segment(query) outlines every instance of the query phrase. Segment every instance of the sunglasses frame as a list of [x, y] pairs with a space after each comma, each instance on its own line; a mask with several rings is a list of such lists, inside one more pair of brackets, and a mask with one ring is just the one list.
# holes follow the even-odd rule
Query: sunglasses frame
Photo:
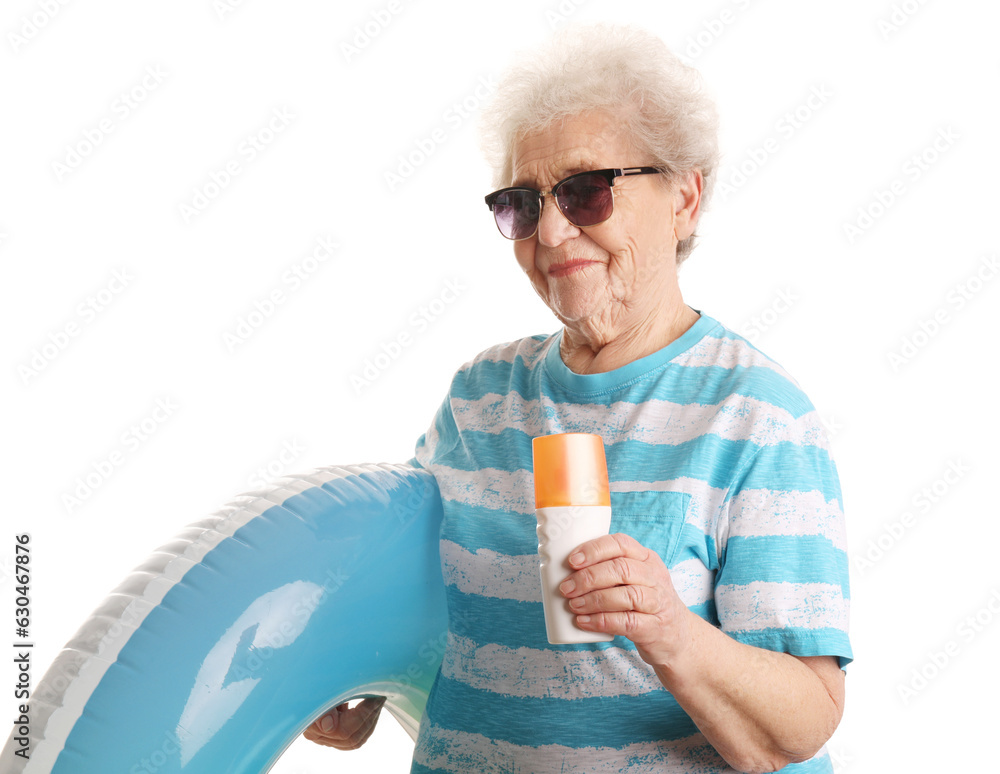
[[[656, 174], [664, 174], [665, 170], [647, 166], [627, 168], [612, 168], [586, 171], [573, 174], [559, 181], [547, 192], [540, 191], [526, 186], [514, 186], [500, 189], [489, 194], [484, 199], [490, 211], [494, 213], [494, 220], [499, 231], [501, 226], [496, 220], [494, 206], [497, 198], [502, 194], [514, 191], [530, 193], [537, 196], [539, 204], [538, 210], [539, 214], [535, 222], [535, 229], [527, 236], [515, 239], [507, 236], [500, 231], [501, 235], [512, 241], [521, 241], [532, 238], [537, 232], [540, 221], [544, 197], [548, 195], [555, 199], [559, 210], [568, 221], [578, 228], [586, 228], [606, 222], [614, 212], [614, 183], [616, 178], [635, 175]], [[612, 198], [611, 210], [606, 219], [584, 226], [574, 223], [559, 205], [558, 192], [560, 188], [568, 182], [586, 175], [596, 175], [604, 178], [608, 183]]]

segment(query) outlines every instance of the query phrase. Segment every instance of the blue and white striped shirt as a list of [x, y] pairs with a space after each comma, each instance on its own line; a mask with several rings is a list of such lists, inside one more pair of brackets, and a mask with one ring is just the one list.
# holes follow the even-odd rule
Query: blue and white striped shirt
[[[742, 643], [801, 656], [833, 655], [845, 666], [853, 658], [848, 636], [849, 597], [845, 531], [837, 473], [818, 414], [788, 374], [748, 342], [704, 314], [684, 335], [659, 351], [607, 373], [575, 374], [559, 357], [560, 333], [535, 336], [489, 348], [459, 370], [430, 428], [417, 443], [415, 461], [437, 477], [444, 508], [440, 547], [449, 608], [449, 632], [442, 666], [432, 690], [414, 754], [413, 772], [600, 772], [732, 772], [625, 637], [593, 645], [549, 645], [546, 638], [539, 577], [532, 480], [532, 437], [563, 432], [597, 433], [604, 438], [611, 488], [612, 532], [626, 532], [661, 555], [686, 606]], [[790, 772], [833, 772], [824, 750], [810, 761], [785, 768]]]

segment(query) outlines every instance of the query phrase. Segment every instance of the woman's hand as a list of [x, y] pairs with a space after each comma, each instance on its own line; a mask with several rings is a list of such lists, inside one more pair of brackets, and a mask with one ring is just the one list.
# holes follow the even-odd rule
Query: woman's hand
[[657, 553], [643, 546], [630, 536], [620, 533], [601, 537], [584, 543], [571, 553], [569, 562], [574, 571], [560, 586], [561, 593], [568, 598], [570, 609], [577, 615], [576, 624], [583, 629], [628, 637], [635, 644], [641, 657], [653, 666], [665, 666], [672, 663], [692, 645], [691, 614], [675, 591], [667, 568]]
[[362, 746], [372, 734], [386, 697], [365, 699], [353, 709], [346, 704], [339, 705], [322, 716], [304, 731], [305, 738], [318, 744], [344, 750], [353, 750]]

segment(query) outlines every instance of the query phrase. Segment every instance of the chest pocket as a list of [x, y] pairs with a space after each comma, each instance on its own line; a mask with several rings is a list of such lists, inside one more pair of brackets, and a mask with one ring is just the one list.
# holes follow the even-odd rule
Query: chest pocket
[[625, 533], [647, 548], [655, 550], [668, 568], [672, 566], [679, 543], [691, 494], [671, 491], [613, 492], [610, 496], [612, 510], [611, 533]]

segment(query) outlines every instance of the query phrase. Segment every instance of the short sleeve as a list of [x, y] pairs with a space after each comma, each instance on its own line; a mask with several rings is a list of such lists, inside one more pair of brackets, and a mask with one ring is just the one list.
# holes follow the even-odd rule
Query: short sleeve
[[407, 462], [414, 467], [430, 469], [450, 452], [458, 442], [458, 429], [451, 408], [451, 395], [450, 390], [439, 407], [428, 429], [417, 440], [414, 457]]
[[719, 571], [716, 576], [715, 597], [720, 628], [734, 638], [749, 645], [799, 656], [837, 656], [842, 669], [853, 659], [848, 633], [850, 595], [846, 535], [839, 478], [823, 434], [804, 444], [800, 433], [795, 440], [782, 440], [759, 447], [739, 472], [726, 498], [722, 519]]

